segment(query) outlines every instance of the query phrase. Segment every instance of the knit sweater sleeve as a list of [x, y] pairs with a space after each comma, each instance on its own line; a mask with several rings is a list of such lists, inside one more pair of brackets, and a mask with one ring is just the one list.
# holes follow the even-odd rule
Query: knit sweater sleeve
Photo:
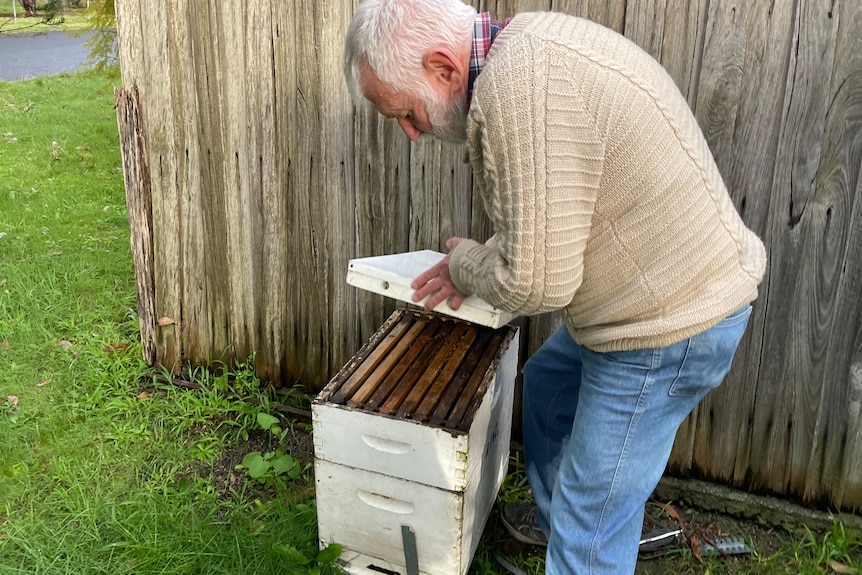
[[531, 38], [523, 37], [494, 52], [494, 56], [478, 79], [470, 112], [469, 147], [476, 183], [496, 234], [494, 243], [483, 245], [470, 240], [462, 241], [451, 254], [450, 271], [454, 282], [464, 293], [475, 294], [500, 309], [525, 315], [560, 309], [570, 303], [582, 281], [585, 251], [600, 180], [604, 146], [591, 120], [584, 109], [569, 70], [560, 65], [552, 47], [531, 45]]

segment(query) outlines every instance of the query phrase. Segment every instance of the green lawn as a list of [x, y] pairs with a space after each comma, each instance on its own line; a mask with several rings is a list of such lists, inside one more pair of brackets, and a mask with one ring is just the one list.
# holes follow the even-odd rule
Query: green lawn
[[[86, 14], [84, 9], [77, 9], [58, 18], [55, 22], [49, 23], [40, 22], [45, 13], [43, 2], [37, 2], [37, 11], [40, 17], [24, 17], [25, 13], [20, 1], [16, 0], [13, 14], [13, 0], [0, 0], [0, 34], [25, 33], [35, 33], [55, 30], [70, 31], [78, 31], [87, 30], [90, 26], [90, 17]], [[86, 1], [81, 5], [86, 6]]]
[[[215, 485], [214, 469], [244, 436], [275, 435], [260, 429], [256, 414], [266, 411], [269, 395], [247, 368], [217, 378], [199, 370], [196, 380], [204, 387], [198, 391], [160, 385], [142, 377], [148, 370], [141, 360], [132, 266], [113, 98], [117, 78], [87, 73], [0, 85], [0, 444], [0, 573], [301, 573], [316, 557], [316, 522], [308, 468], [296, 478], [272, 476], [226, 488]], [[257, 398], [264, 407], [225, 398], [227, 391]]]
[[[307, 397], [276, 395], [253, 376], [253, 366], [239, 366], [231, 371], [198, 369], [185, 376], [201, 389], [184, 389], [157, 381], [142, 360], [114, 104], [115, 73], [85, 72], [0, 85], [0, 574], [276, 574], [328, 571], [335, 547], [318, 555], [312, 469], [290, 446], [310, 432], [306, 424], [279, 417], [273, 402], [307, 406]], [[709, 559], [703, 564], [685, 550], [666, 562], [646, 564], [644, 573], [819, 573], [858, 563], [861, 551], [858, 539], [838, 525], [833, 532], [783, 541], [774, 551], [754, 542], [760, 553], [738, 560]], [[503, 534], [494, 513], [471, 573], [501, 573], [494, 555], [499, 553], [528, 573], [543, 572], [542, 552], [513, 546]], [[529, 495], [522, 470], [509, 476], [500, 500], [523, 499]]]

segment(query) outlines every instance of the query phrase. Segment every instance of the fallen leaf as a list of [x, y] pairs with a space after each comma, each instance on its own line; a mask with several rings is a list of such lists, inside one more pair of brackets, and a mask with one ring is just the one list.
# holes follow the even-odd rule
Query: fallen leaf
[[172, 318], [168, 317], [160, 317], [157, 322], [159, 326], [166, 326], [170, 325], [175, 324], [175, 322]]
[[8, 280], [7, 278], [2, 278], [4, 279], [0, 279], [0, 286], [2, 286], [6, 284]]
[[692, 552], [693, 556], [697, 559], [699, 563], [703, 564], [704, 562], [702, 555], [701, 549], [702, 549], [701, 543], [699, 538], [695, 536], [691, 537], [689, 542]]
[[123, 351], [129, 348], [130, 346], [129, 344], [120, 342], [112, 342], [103, 348], [103, 351], [108, 354], [112, 354]]
[[142, 391], [137, 397], [137, 399], [142, 400], [148, 399], [152, 398], [152, 393], [148, 391]]
[[11, 403], [12, 407], [17, 409], [19, 405], [19, 399], [17, 396], [11, 395], [7, 397], [7, 402]]
[[655, 505], [662, 509], [665, 513], [677, 523], [680, 528], [684, 528], [685, 522], [682, 517], [676, 509], [668, 503], [656, 502], [655, 501]]
[[831, 559], [826, 562], [832, 570], [836, 573], [844, 575], [850, 575], [854, 574], [858, 572], [855, 568]]
[[37, 384], [37, 387], [43, 387], [51, 383], [52, 381], [51, 379], [47, 379]]
[[9, 343], [8, 340], [3, 340], [5, 341], [0, 342], [0, 350], [6, 351], [9, 347]]

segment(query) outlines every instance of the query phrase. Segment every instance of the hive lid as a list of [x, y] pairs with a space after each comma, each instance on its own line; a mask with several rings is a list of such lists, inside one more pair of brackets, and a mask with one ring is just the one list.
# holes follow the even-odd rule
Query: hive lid
[[[411, 300], [414, 290], [411, 286], [412, 280], [441, 260], [445, 255], [431, 249], [397, 254], [353, 259], [348, 263], [347, 283], [358, 288], [416, 305], [422, 305], [427, 299], [417, 304]], [[515, 315], [498, 309], [476, 296], [468, 296], [457, 311], [450, 308], [448, 302], [443, 302], [435, 307], [433, 311], [488, 327], [497, 328], [509, 322]]]

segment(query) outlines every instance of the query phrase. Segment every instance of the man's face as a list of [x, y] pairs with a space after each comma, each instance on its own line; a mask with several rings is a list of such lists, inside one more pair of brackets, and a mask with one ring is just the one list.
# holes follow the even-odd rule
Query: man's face
[[467, 116], [464, 103], [456, 98], [449, 100], [426, 85], [417, 90], [422, 96], [416, 96], [403, 92], [396, 92], [383, 83], [370, 68], [365, 67], [362, 77], [362, 87], [364, 95], [377, 109], [382, 115], [397, 119], [400, 126], [410, 140], [415, 141], [425, 132], [441, 140], [459, 143], [466, 142]]

